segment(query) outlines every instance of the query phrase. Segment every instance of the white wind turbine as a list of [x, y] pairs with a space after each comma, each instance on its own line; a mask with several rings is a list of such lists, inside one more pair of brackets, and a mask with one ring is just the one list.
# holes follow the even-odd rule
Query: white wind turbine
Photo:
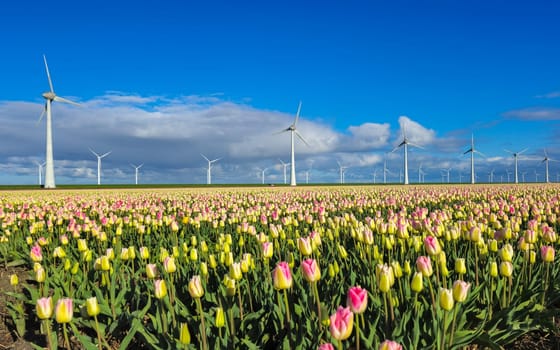
[[464, 154], [471, 153], [471, 184], [473, 184], [476, 182], [475, 179], [474, 158], [474, 154], [477, 153], [481, 155], [483, 155], [482, 153], [477, 150], [475, 150], [474, 143], [474, 135], [471, 135], [471, 148], [464, 152]]
[[[549, 161], [556, 161], [556, 160], [549, 158], [547, 153], [545, 148], [544, 151], [544, 159], [541, 161], [545, 163], [545, 182], [548, 183], [549, 183]], [[535, 173], [537, 177], [536, 170], [535, 172]]]
[[518, 181], [518, 159], [519, 155], [526, 151], [527, 151], [528, 148], [526, 148], [518, 152], [513, 152], [508, 150], [504, 150], [507, 152], [512, 154], [514, 158], [514, 181], [517, 185]]
[[138, 177], [139, 169], [144, 165], [143, 163], [138, 166], [135, 165], [131, 163], [130, 165], [135, 169], [135, 184], [138, 185]]
[[46, 113], [46, 152], [45, 183], [44, 188], [55, 188], [54, 160], [53, 153], [52, 130], [52, 115], [51, 111], [52, 107], [52, 102], [54, 101], [78, 105], [79, 104], [56, 95], [54, 91], [53, 85], [47, 63], [46, 56], [43, 55], [50, 91], [43, 93], [42, 96], [46, 100], [44, 109], [39, 119], [39, 122]]
[[109, 155], [112, 151], [110, 151], [102, 155], [97, 154], [97, 153], [90, 148], [89, 150], [97, 157], [97, 185], [100, 185], [101, 183], [101, 159]]
[[383, 177], [383, 183], [386, 184], [386, 176], [389, 171], [387, 167], [387, 161], [388, 160], [384, 159]]
[[423, 148], [420, 146], [410, 142], [407, 137], [406, 132], [406, 127], [404, 123], [403, 124], [402, 131], [403, 139], [401, 143], [390, 152], [395, 152], [398, 148], [403, 147], [404, 157], [404, 185], [408, 185], [409, 183], [408, 172], [408, 145], [419, 148]]
[[441, 170], [446, 173], [447, 181], [447, 183], [450, 183], [450, 173], [452, 169], [451, 167], [449, 168], [445, 168]]
[[207, 183], [208, 185], [211, 184], [211, 171], [213, 163], [214, 163], [222, 158], [218, 158], [213, 160], [209, 160], [205, 155], [201, 154], [202, 157], [208, 162], [207, 175]]
[[287, 184], [287, 171], [286, 173], [287, 168], [290, 164], [291, 163], [286, 163], [279, 159], [279, 160], [283, 167], [283, 174], [284, 180], [284, 184]]
[[309, 176], [312, 169], [313, 161], [314, 160], [309, 160], [309, 169], [305, 172], [306, 178], [306, 184], [309, 184]]
[[262, 169], [258, 168], [257, 168], [261, 173], [262, 184], [264, 185], [265, 183], [265, 172], [269, 169], [267, 168]]
[[300, 100], [294, 122], [287, 128], [279, 132], [281, 133], [290, 131], [291, 135], [291, 158], [290, 185], [292, 186], [296, 186], [296, 180], [295, 157], [295, 135], [297, 135], [300, 139], [302, 141], [308, 146], [310, 145], [307, 142], [303, 137], [297, 130], [296, 126], [299, 118], [301, 107], [301, 102]]
[[344, 184], [345, 183], [344, 179], [345, 181], [344, 175], [345, 177], [345, 172], [348, 167], [344, 166], [341, 165], [340, 162], [337, 161], [338, 167], [339, 165], [340, 180], [340, 184]]
[[38, 178], [39, 186], [43, 185], [42, 184], [42, 179], [43, 167], [45, 166], [46, 162], [41, 163], [36, 161], [35, 162], [36, 166], [37, 164], [38, 170]]

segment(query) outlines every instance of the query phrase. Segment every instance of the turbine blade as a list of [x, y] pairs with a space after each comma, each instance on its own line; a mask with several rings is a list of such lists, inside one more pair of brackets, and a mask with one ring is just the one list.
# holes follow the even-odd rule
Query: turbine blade
[[112, 153], [112, 151], [108, 151], [110, 152], [107, 152], [104, 154], [99, 157], [102, 158], [103, 158], [107, 156], [111, 153]]
[[527, 151], [529, 149], [527, 148], [526, 148], [521, 151], [517, 153], [518, 155]]
[[44, 56], [43, 54], [45, 66], [48, 80], [50, 88], [50, 92], [54, 93], [54, 90], [50, 74], [46, 58], [45, 54]]
[[287, 128], [273, 133], [272, 135], [276, 135], [286, 132], [290, 131], [290, 128], [289, 127]]
[[54, 101], [66, 103], [78, 106], [81, 106], [81, 104], [74, 102], [65, 98], [59, 97], [60, 96], [55, 96], [54, 99]]
[[211, 161], [206, 157], [206, 156], [201, 153], [200, 155], [206, 160], [209, 162]]
[[302, 103], [300, 100], [298, 107], [298, 109], [296, 115], [295, 120], [293, 125], [296, 126], [299, 118], [299, 117]]
[[408, 145], [421, 149], [425, 149], [425, 148], [421, 146], [414, 143], [408, 142]]
[[99, 154], [98, 154], [90, 148], [89, 149], [95, 156], [99, 157]]
[[41, 122], [44, 115], [46, 111], [46, 105], [45, 103], [45, 107], [42, 112], [39, 119], [38, 120], [36, 124], [37, 125]]
[[296, 130], [294, 130], [295, 134], [299, 137], [299, 139], [305, 143], [306, 145], [310, 147], [309, 143], [305, 140], [301, 134]]

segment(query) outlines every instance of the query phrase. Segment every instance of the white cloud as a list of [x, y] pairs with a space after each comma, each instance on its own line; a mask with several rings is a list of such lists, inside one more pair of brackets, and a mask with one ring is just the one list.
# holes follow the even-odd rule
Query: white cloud
[[406, 136], [411, 143], [418, 145], [423, 147], [432, 143], [435, 139], [436, 132], [432, 129], [428, 129], [406, 116], [400, 116], [398, 122], [399, 120], [400, 129], [398, 142], [402, 141], [402, 135], [406, 135]]
[[509, 111], [503, 114], [507, 119], [516, 119], [528, 121], [534, 121], [539, 120], [543, 121], [550, 120], [560, 120], [560, 108], [546, 107], [531, 107], [529, 108], [521, 109]]

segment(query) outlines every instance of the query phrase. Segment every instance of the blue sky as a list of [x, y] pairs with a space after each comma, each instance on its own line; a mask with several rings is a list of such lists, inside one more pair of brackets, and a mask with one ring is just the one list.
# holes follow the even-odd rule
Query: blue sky
[[[477, 181], [488, 181], [492, 169], [495, 182], [512, 180], [513, 157], [503, 149], [518, 151], [528, 148], [519, 159], [519, 177], [527, 181], [544, 180], [544, 148], [551, 159], [559, 159], [560, 82], [559, 5], [549, 1], [353, 1], [266, 2], [262, 1], [106, 1], [86, 2], [62, 0], [45, 5], [35, 1], [7, 2], [0, 13], [0, 29], [3, 51], [0, 61], [0, 184], [30, 184], [38, 182], [35, 161], [44, 161], [45, 123], [36, 124], [45, 102], [41, 96], [48, 88], [42, 54], [47, 57], [56, 94], [81, 103], [81, 107], [53, 103], [55, 170], [58, 183], [96, 183], [96, 159], [87, 148], [112, 154], [103, 159], [102, 183], [130, 183], [135, 179], [132, 164], [144, 163], [139, 176], [142, 183], [205, 183], [207, 165], [200, 152], [212, 159], [221, 157], [211, 172], [214, 183], [260, 183], [260, 169], [267, 168], [265, 182], [284, 182], [279, 158], [289, 162], [289, 134], [273, 134], [291, 125], [299, 102], [303, 101], [298, 129], [311, 146], [296, 142], [297, 182], [305, 182], [305, 172], [310, 170], [310, 182], [339, 182], [338, 162], [347, 167], [345, 182], [373, 182], [381, 182], [384, 161], [390, 171], [387, 182], [398, 181], [403, 160], [402, 151], [390, 152], [401, 140], [403, 124], [410, 140], [424, 148], [409, 150], [410, 182], [417, 182], [419, 165], [425, 172], [425, 181], [442, 181], [442, 168], [451, 168], [451, 181], [467, 181], [470, 157], [464, 156], [474, 132], [476, 147], [487, 157], [476, 157]], [[560, 173], [560, 163], [549, 162], [551, 181]]]

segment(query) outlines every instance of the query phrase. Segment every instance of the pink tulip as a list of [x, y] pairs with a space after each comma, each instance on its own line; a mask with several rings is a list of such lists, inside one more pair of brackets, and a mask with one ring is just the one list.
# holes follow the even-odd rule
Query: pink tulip
[[554, 247], [550, 246], [542, 246], [541, 249], [541, 257], [544, 262], [554, 262], [555, 254], [555, 252]]
[[402, 345], [394, 341], [390, 340], [386, 340], [380, 344], [379, 349], [380, 350], [403, 350]]
[[31, 249], [30, 253], [30, 257], [33, 262], [41, 262], [42, 260], [42, 252], [41, 247], [37, 244], [35, 244]]
[[440, 254], [442, 250], [442, 249], [438, 240], [436, 237], [429, 235], [424, 239], [424, 246], [427, 253], [431, 256], [435, 256]]
[[330, 343], [324, 343], [319, 346], [317, 350], [335, 350], [334, 346]]
[[279, 262], [274, 270], [272, 274], [274, 288], [279, 289], [287, 289], [291, 288], [292, 284], [292, 277], [291, 273], [290, 268], [287, 262]]
[[302, 271], [304, 279], [309, 282], [315, 282], [319, 280], [321, 276], [321, 272], [319, 268], [315, 259], [306, 259], [302, 261], [301, 266]]
[[335, 314], [330, 316], [330, 331], [333, 338], [337, 340], [344, 340], [348, 338], [351, 334], [353, 329], [353, 314], [349, 307], [345, 307], [339, 306]]
[[362, 313], [366, 310], [367, 306], [368, 297], [367, 290], [358, 286], [349, 288], [347, 299], [347, 304], [354, 313], [358, 314]]
[[419, 258], [418, 256], [416, 263], [418, 271], [422, 273], [424, 277], [430, 277], [433, 273], [433, 271], [431, 261], [429, 257], [425, 256], [420, 256]]

